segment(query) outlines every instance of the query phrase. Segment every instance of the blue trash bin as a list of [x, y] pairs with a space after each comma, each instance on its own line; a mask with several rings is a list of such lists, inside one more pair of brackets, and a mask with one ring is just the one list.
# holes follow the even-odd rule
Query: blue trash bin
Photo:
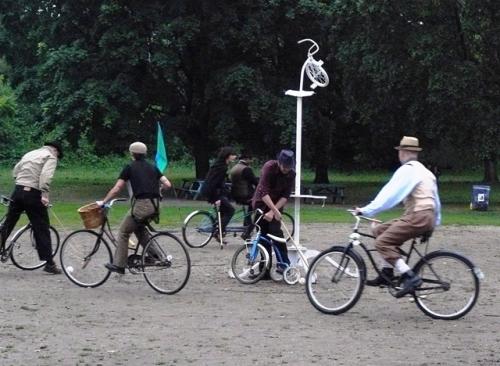
[[484, 185], [473, 185], [472, 187], [471, 210], [487, 211], [489, 204], [489, 200], [490, 186]]

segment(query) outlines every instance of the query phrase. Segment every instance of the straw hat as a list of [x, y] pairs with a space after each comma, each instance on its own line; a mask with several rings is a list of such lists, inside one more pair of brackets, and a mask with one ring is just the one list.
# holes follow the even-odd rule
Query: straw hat
[[419, 147], [419, 142], [418, 138], [414, 137], [407, 136], [403, 136], [403, 137], [400, 142], [400, 146], [393, 147], [397, 150], [417, 151], [422, 151], [422, 148]]

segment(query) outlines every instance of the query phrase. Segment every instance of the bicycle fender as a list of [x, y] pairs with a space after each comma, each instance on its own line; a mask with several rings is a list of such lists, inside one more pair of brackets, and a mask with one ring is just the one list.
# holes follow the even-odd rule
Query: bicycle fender
[[216, 221], [213, 217], [211, 213], [205, 210], [197, 210], [192, 212], [187, 216], [186, 217], [183, 222], [183, 225], [186, 225], [189, 220], [195, 215], [199, 213], [203, 213], [208, 215], [213, 218], [215, 222]]

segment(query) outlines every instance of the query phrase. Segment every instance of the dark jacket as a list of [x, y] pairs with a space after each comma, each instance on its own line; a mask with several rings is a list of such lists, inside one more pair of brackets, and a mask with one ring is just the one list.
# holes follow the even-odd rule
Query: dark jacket
[[208, 202], [213, 203], [218, 200], [222, 196], [228, 196], [227, 190], [225, 186], [226, 176], [228, 167], [225, 160], [217, 160], [210, 168], [203, 184], [202, 190], [202, 194], [206, 197]]

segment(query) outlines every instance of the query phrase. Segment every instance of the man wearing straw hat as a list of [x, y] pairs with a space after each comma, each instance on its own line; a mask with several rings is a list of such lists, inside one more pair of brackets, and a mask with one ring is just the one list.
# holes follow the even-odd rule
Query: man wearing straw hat
[[63, 153], [61, 145], [57, 142], [46, 142], [43, 147], [26, 153], [14, 168], [13, 173], [15, 180], [15, 188], [12, 194], [6, 219], [0, 233], [3, 246], [22, 213], [26, 212], [32, 226], [39, 258], [45, 261], [44, 271], [53, 274], [60, 274], [61, 270], [57, 266], [53, 260], [51, 239], [49, 227], [50, 223], [47, 208], [49, 204], [49, 190], [51, 182], [57, 166], [58, 160], [63, 157]]
[[356, 208], [357, 213], [361, 215], [372, 216], [382, 211], [390, 209], [402, 201], [405, 207], [405, 211], [402, 217], [376, 226], [373, 230], [376, 237], [375, 246], [382, 258], [382, 275], [366, 282], [368, 286], [379, 286], [385, 285], [394, 278], [393, 267], [402, 274], [402, 286], [394, 296], [398, 298], [412, 292], [422, 283], [422, 279], [411, 270], [407, 263], [402, 259], [398, 249], [404, 242], [412, 238], [431, 232], [435, 226], [440, 224], [441, 218], [441, 207], [435, 175], [418, 161], [418, 154], [421, 150], [418, 139], [414, 137], [404, 136], [399, 145], [395, 147], [398, 153], [401, 166], [394, 174], [391, 179], [382, 189], [371, 203], [361, 208]]
[[108, 192], [103, 201], [96, 201], [101, 206], [118, 195], [129, 181], [131, 186], [133, 194], [132, 201], [132, 207], [124, 218], [120, 226], [117, 238], [117, 246], [113, 261], [113, 263], [108, 263], [104, 266], [109, 270], [124, 275], [128, 257], [128, 244], [131, 233], [135, 233], [140, 244], [146, 245], [148, 239], [147, 232], [142, 224], [159, 216], [160, 183], [166, 189], [171, 187], [170, 181], [161, 173], [159, 169], [145, 160], [147, 152], [147, 148], [145, 144], [141, 142], [133, 142], [129, 148], [133, 161], [124, 168], [113, 188]]

